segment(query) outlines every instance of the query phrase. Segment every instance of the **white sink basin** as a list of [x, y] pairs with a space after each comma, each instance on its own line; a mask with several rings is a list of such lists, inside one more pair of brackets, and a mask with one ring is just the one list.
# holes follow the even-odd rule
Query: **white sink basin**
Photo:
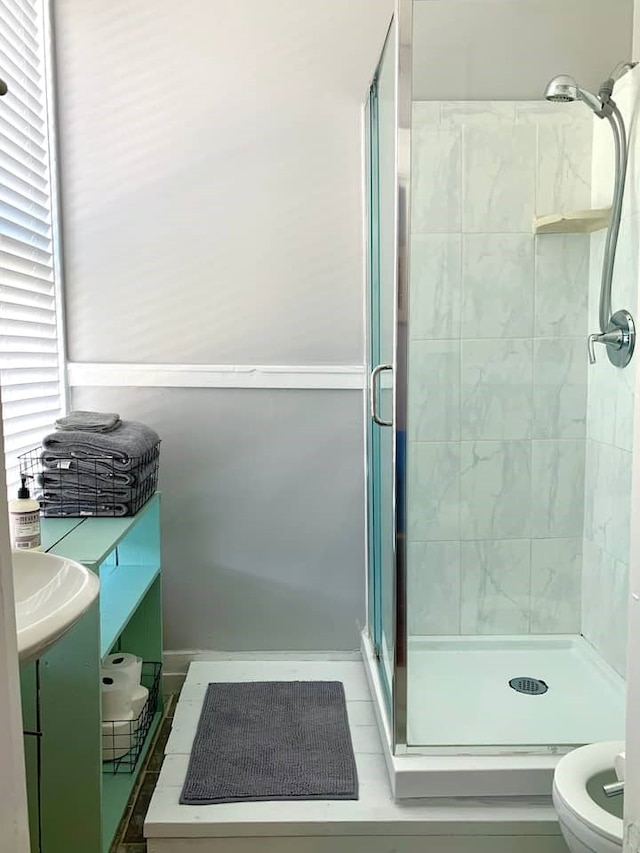
[[100, 583], [97, 576], [81, 564], [66, 558], [35, 551], [24, 551], [12, 549], [13, 575], [19, 661], [22, 666], [40, 657], [76, 623], [88, 609], [98, 596]]

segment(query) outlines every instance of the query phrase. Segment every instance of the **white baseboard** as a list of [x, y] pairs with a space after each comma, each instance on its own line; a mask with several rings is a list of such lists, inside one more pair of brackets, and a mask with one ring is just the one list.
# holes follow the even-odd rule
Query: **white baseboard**
[[346, 651], [338, 651], [332, 650], [312, 652], [306, 651], [258, 651], [242, 652], [203, 650], [177, 650], [173, 651], [165, 651], [163, 655], [163, 695], [179, 692], [186, 677], [189, 666], [192, 662], [199, 662], [229, 660], [248, 660], [339, 661], [360, 661], [362, 657], [360, 650]]

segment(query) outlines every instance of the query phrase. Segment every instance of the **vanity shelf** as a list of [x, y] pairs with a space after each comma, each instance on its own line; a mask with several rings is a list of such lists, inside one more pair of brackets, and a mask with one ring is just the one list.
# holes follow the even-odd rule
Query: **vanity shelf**
[[106, 656], [115, 645], [120, 635], [131, 619], [159, 574], [159, 567], [144, 565], [104, 566], [100, 569], [101, 592], [104, 603], [100, 609], [101, 657]]
[[[107, 653], [121, 649], [151, 661], [162, 661], [161, 568], [160, 539], [160, 495], [156, 493], [134, 517], [115, 518], [42, 519], [43, 550], [79, 561], [99, 575], [101, 581], [100, 598], [70, 631], [40, 659], [37, 674], [35, 663], [21, 669], [24, 730], [41, 732], [41, 782], [38, 794], [37, 737], [25, 736], [32, 852], [38, 851], [38, 819], [42, 828], [42, 849], [50, 853], [69, 853], [72, 849], [88, 853], [108, 853], [162, 715], [162, 696], [133, 773], [109, 773], [109, 764], [102, 765], [102, 743], [100, 677], [101, 661]], [[37, 679], [39, 676], [40, 708], [36, 707]]]
[[563, 213], [535, 216], [533, 220], [533, 234], [542, 234], [589, 233], [607, 228], [611, 213], [611, 207], [606, 208], [572, 211]]

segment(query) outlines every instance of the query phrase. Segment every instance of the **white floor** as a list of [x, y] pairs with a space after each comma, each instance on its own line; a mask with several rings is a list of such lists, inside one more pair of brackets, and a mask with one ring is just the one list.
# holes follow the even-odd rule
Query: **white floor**
[[[193, 662], [180, 698], [158, 785], [151, 801], [145, 825], [149, 853], [255, 853], [324, 853], [330, 851], [381, 853], [416, 853], [427, 849], [426, 835], [430, 853], [457, 853], [470, 850], [470, 835], [475, 853], [562, 853], [565, 849], [549, 799], [506, 798], [493, 801], [441, 799], [393, 801], [366, 678], [361, 663], [333, 661], [237, 661]], [[258, 802], [194, 806], [179, 805], [179, 797], [206, 688], [211, 681], [294, 680], [339, 680], [344, 683], [351, 731], [359, 777], [360, 797], [357, 801]]]
[[[439, 638], [415, 637], [410, 639], [408, 653], [408, 739], [410, 744], [422, 746], [538, 746], [577, 745], [595, 741], [625, 739], [625, 688], [623, 679], [605, 664], [582, 637], [473, 637]], [[541, 679], [548, 685], [548, 691], [540, 696], [517, 693], [508, 684], [510, 679], [523, 676]]]

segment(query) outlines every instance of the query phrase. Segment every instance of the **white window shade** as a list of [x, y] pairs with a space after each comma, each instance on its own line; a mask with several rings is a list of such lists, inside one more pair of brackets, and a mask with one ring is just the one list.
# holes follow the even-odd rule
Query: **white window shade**
[[8, 92], [0, 101], [0, 380], [7, 477], [7, 484], [11, 493], [18, 482], [18, 455], [38, 445], [62, 411], [64, 400], [61, 325], [59, 320], [54, 191], [51, 166], [49, 113], [45, 43], [46, 26], [44, 0], [0, 0], [0, 77], [8, 84]]

